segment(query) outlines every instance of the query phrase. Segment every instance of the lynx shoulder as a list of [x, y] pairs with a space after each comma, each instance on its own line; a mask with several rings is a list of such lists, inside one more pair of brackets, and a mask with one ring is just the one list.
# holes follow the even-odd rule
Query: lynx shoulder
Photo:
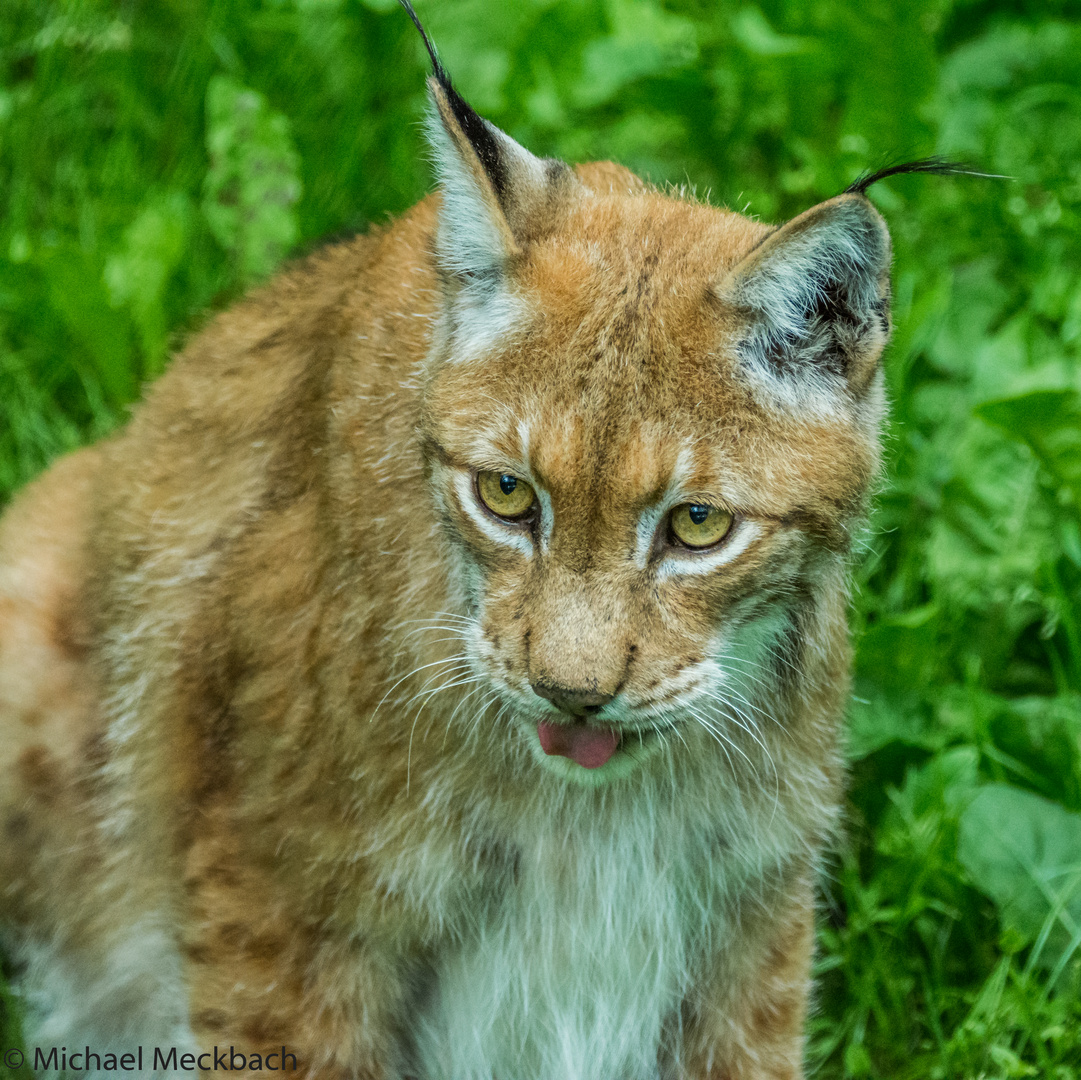
[[313, 255], [210, 324], [173, 363], [118, 435], [59, 462], [10, 506], [0, 530], [0, 915], [28, 1008], [30, 1044], [87, 1047], [100, 1055], [171, 1047], [200, 1061], [230, 1045], [253, 1073], [294, 1056], [297, 1073], [324, 1078], [499, 1080], [788, 1080], [801, 1076], [816, 867], [836, 822], [842, 779], [836, 739], [848, 681], [846, 565], [878, 463], [883, 402], [880, 357], [889, 333], [889, 234], [858, 187], [775, 227], [654, 190], [617, 165], [542, 161], [477, 116], [436, 63], [429, 128], [441, 187], [391, 226]]

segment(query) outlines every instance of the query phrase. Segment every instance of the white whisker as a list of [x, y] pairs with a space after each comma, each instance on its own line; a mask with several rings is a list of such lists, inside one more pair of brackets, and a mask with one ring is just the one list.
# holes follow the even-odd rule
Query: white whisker
[[462, 658], [458, 655], [417, 666], [397, 680], [386, 692], [377, 704], [369, 719], [369, 724], [373, 721], [380, 708], [395, 689], [408, 679], [422, 671], [440, 665], [461, 662]]

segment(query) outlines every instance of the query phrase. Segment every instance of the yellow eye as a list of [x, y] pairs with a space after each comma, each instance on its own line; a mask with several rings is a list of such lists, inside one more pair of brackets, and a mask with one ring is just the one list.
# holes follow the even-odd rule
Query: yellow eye
[[481, 500], [489, 510], [501, 518], [518, 519], [529, 513], [536, 501], [534, 491], [528, 483], [512, 475], [495, 471], [483, 471], [477, 475], [477, 489]]
[[732, 515], [723, 509], [699, 504], [682, 504], [673, 509], [670, 516], [670, 529], [672, 534], [680, 543], [692, 548], [707, 548], [720, 542], [730, 531], [733, 520]]

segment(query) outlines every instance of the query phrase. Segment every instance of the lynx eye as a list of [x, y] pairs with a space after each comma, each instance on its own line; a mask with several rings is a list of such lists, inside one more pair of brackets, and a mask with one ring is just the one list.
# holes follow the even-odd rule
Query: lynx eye
[[477, 474], [477, 489], [480, 499], [491, 512], [505, 519], [516, 520], [525, 516], [532, 508], [536, 501], [534, 490], [528, 483], [512, 475], [495, 471], [482, 471]]
[[680, 543], [691, 548], [707, 548], [720, 542], [730, 531], [733, 519], [731, 514], [720, 508], [699, 504], [681, 504], [672, 510], [669, 521], [671, 535]]

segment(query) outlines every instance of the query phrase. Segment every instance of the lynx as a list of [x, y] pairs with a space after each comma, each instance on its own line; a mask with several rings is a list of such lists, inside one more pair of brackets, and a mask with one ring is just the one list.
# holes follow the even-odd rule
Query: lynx
[[394, 223], [304, 258], [195, 336], [116, 436], [63, 459], [12, 503], [0, 528], [0, 909], [34, 1048], [60, 1046], [91, 1073], [138, 1049], [142, 1075], [185, 1067], [370, 1080], [791, 1080], [801, 1076], [817, 868], [837, 825], [843, 782], [838, 730], [848, 686], [847, 568], [878, 464], [884, 403], [880, 359], [889, 328], [889, 235], [860, 183], [778, 227], [652, 188], [618, 165], [540, 160], [471, 110], [432, 53], [429, 131], [440, 188]]

